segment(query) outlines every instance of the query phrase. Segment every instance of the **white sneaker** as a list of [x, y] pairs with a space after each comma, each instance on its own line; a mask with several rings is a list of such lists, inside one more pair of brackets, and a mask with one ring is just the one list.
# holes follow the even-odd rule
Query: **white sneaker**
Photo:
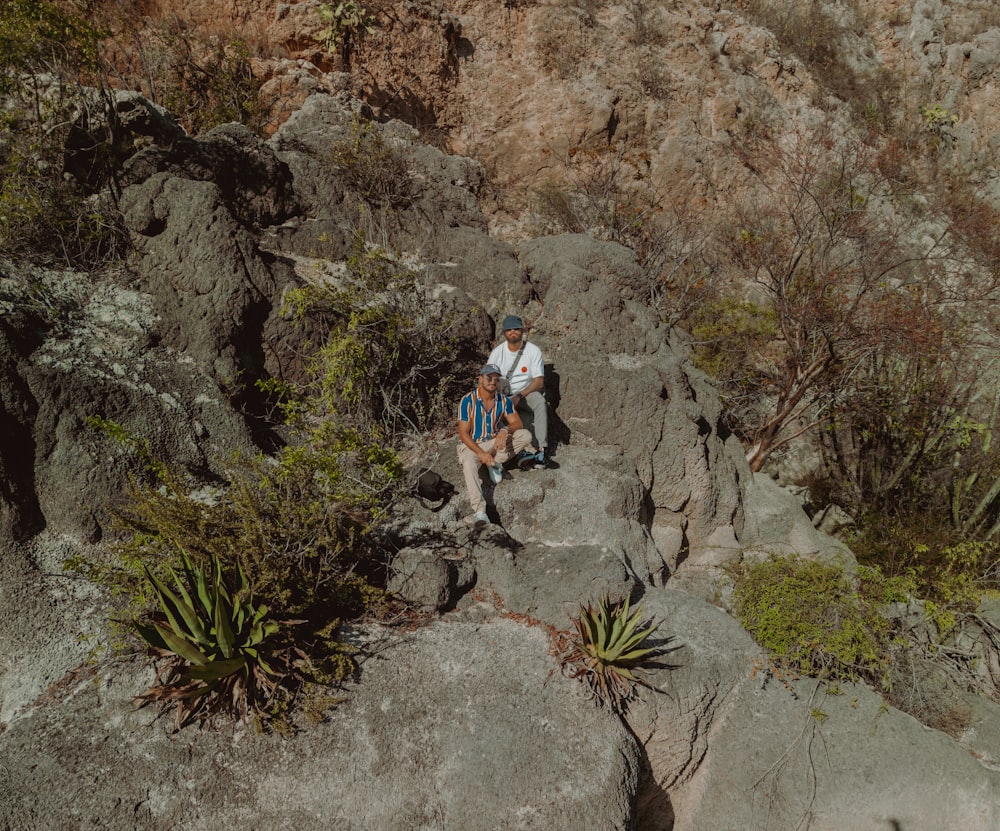
[[489, 467], [489, 476], [494, 485], [499, 484], [503, 478], [503, 468], [501, 464], [495, 463]]
[[473, 518], [473, 526], [477, 529], [483, 528], [491, 524], [486, 512], [477, 512]]

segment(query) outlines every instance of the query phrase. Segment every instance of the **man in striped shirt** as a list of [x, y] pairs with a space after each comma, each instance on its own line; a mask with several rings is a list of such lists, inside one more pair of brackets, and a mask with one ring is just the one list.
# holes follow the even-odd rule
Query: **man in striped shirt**
[[458, 425], [459, 442], [457, 449], [459, 461], [462, 466], [469, 498], [473, 512], [472, 522], [477, 529], [489, 524], [479, 471], [480, 465], [486, 465], [492, 481], [497, 484], [502, 480], [502, 465], [516, 456], [531, 443], [531, 432], [524, 428], [510, 397], [501, 394], [498, 389], [501, 372], [497, 366], [488, 363], [480, 371], [477, 388], [462, 398], [459, 408]]

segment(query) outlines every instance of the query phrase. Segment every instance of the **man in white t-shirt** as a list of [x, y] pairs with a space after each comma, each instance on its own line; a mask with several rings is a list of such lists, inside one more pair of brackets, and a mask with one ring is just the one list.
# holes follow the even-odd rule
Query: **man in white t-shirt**
[[509, 381], [512, 400], [516, 409], [530, 409], [534, 415], [532, 427], [538, 452], [524, 450], [518, 458], [517, 463], [521, 469], [544, 469], [547, 465], [547, 405], [544, 395], [544, 364], [541, 350], [534, 344], [527, 341], [524, 335], [525, 327], [521, 317], [509, 315], [503, 319], [501, 327], [504, 339], [490, 354], [487, 363], [495, 365], [501, 370], [501, 376]]

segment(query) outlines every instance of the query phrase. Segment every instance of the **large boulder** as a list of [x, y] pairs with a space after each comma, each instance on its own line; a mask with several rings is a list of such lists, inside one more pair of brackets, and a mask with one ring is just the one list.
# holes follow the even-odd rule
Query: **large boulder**
[[[245, 421], [202, 367], [177, 351], [157, 345], [157, 319], [148, 296], [113, 281], [71, 272], [40, 271], [26, 267], [12, 267], [8, 300], [13, 311], [30, 308], [30, 292], [40, 293], [54, 309], [53, 316], [42, 320], [11, 311], [0, 330], [12, 348], [4, 360], [0, 391], [10, 429], [0, 454], [0, 460], [13, 474], [6, 482], [9, 523], [15, 530], [36, 532], [44, 527], [90, 539], [99, 539], [108, 520], [106, 509], [122, 499], [131, 473], [140, 473], [150, 459], [135, 451], [141, 445], [148, 456], [209, 477], [227, 452], [253, 447]], [[102, 420], [118, 426], [129, 439], [122, 441], [94, 427]]]
[[[556, 445], [575, 444], [615, 448], [638, 475], [641, 491], [629, 500], [631, 516], [641, 517], [658, 555], [643, 554], [652, 575], [721, 565], [739, 559], [744, 549], [766, 546], [795, 549], [806, 557], [832, 547], [843, 553], [844, 548], [813, 529], [802, 508], [783, 501], [781, 523], [764, 522], [776, 495], [754, 481], [738, 441], [722, 424], [722, 403], [708, 378], [691, 364], [679, 334], [670, 331], [653, 309], [635, 300], [621, 288], [642, 279], [634, 254], [618, 244], [599, 242], [580, 234], [535, 239], [520, 246], [519, 259], [538, 302], [532, 309], [530, 338], [541, 347], [546, 361], [547, 394], [554, 409], [552, 431]], [[490, 301], [496, 303], [506, 286], [498, 284]]]
[[120, 203], [138, 246], [137, 281], [142, 290], [154, 298], [162, 342], [193, 357], [199, 364], [209, 367], [219, 382], [236, 392], [263, 375], [265, 358], [262, 331], [268, 318], [279, 311], [281, 289], [293, 279], [289, 266], [261, 252], [254, 237], [237, 219], [217, 184], [162, 172], [125, 189]]
[[[646, 674], [650, 686], [628, 710], [627, 721], [645, 749], [650, 775], [639, 801], [640, 826], [645, 831], [705, 831], [722, 828], [794, 828], [803, 823], [823, 831], [864, 831], [881, 827], [923, 831], [945, 828], [991, 829], [1000, 824], [1000, 776], [987, 752], [973, 751], [886, 704], [883, 698], [862, 685], [791, 678], [773, 666], [737, 622], [721, 610], [677, 590], [650, 589], [642, 599], [642, 614], [658, 623], [657, 637], [668, 639], [662, 667]], [[975, 725], [980, 732], [996, 715], [996, 706], [982, 703]]]
[[466, 831], [487, 831], [514, 822], [514, 827], [572, 831], [584, 826], [624, 831], [632, 827], [640, 769], [640, 749], [619, 720], [587, 701], [582, 685], [562, 677], [548, 652], [549, 634], [542, 628], [504, 619], [481, 623], [441, 623], [404, 635], [369, 630], [357, 633], [369, 646], [359, 681], [325, 721], [290, 739], [244, 729], [212, 731], [189, 728], [174, 735], [148, 711], [129, 707], [128, 700], [150, 677], [119, 664], [112, 679], [68, 680], [0, 732], [0, 827], [63, 830], [91, 827], [146, 829], [213, 829], [274, 828], [403, 831], [425, 827]]
[[[459, 227], [479, 230], [477, 243], [484, 251], [492, 244], [484, 233], [486, 224], [476, 196], [483, 182], [482, 168], [473, 160], [444, 153], [419, 141], [417, 132], [401, 122], [374, 123], [372, 111], [355, 98], [319, 93], [309, 96], [270, 139], [270, 146], [292, 175], [297, 194], [304, 206], [296, 222], [277, 229], [279, 245], [314, 257], [346, 249], [355, 233], [363, 232], [372, 243], [416, 253], [429, 262], [448, 263], [452, 255], [468, 254], [460, 242], [471, 237], [454, 233]], [[381, 162], [364, 158], [367, 151], [383, 155]]]
[[736, 689], [720, 712], [708, 739], [711, 750], [699, 772], [676, 795], [677, 831], [707, 831], [724, 827], [755, 827], [767, 816], [767, 827], [792, 828], [805, 821], [816, 831], [867, 831], [874, 828], [899, 828], [908, 831], [933, 831], [944, 828], [990, 829], [1000, 826], [1000, 774], [945, 734], [928, 728], [908, 715], [886, 706], [882, 698], [863, 686], [844, 684], [833, 687], [814, 681], [779, 682], [760, 673], [754, 680]]

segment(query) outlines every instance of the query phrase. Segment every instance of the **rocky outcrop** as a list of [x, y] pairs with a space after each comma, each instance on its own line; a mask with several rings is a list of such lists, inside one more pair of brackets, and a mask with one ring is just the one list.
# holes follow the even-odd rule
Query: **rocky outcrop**
[[244, 420], [221, 394], [217, 382], [187, 354], [158, 344], [157, 321], [149, 296], [108, 279], [10, 266], [6, 297], [8, 309], [24, 309], [34, 291], [49, 307], [42, 318], [13, 313], [2, 316], [10, 344], [1, 394], [10, 424], [0, 455], [12, 475], [6, 480], [8, 516], [20, 518], [11, 529], [15, 537], [26, 537], [44, 528], [97, 540], [109, 519], [107, 513], [127, 486], [129, 473], [140, 472], [146, 462], [130, 443], [116, 440], [95, 427], [95, 418], [115, 423], [138, 442], [146, 441], [152, 458], [175, 460], [178, 466], [209, 476], [220, 453], [252, 444]]
[[211, 829], [274, 828], [408, 831], [415, 828], [476, 829], [507, 821], [526, 828], [578, 828], [584, 825], [624, 831], [631, 827], [640, 770], [640, 749], [619, 720], [584, 701], [581, 686], [558, 675], [546, 630], [504, 619], [484, 622], [441, 622], [406, 635], [369, 628], [356, 634], [370, 646], [359, 680], [328, 720], [293, 738], [259, 735], [248, 729], [168, 734], [149, 711], [134, 711], [128, 697], [141, 691], [148, 675], [134, 666], [117, 666], [112, 677], [68, 679], [0, 734], [0, 828], [63, 831], [89, 826], [142, 829]]
[[[686, 357], [685, 346], [629, 289], [641, 275], [628, 249], [575, 234], [541, 238], [514, 245], [489, 238], [476, 204], [483, 173], [477, 164], [419, 144], [412, 130], [398, 124], [367, 126], [408, 165], [406, 199], [363, 229], [419, 270], [453, 310], [476, 360], [490, 348], [498, 315], [523, 313], [546, 357], [556, 469], [510, 472], [487, 492], [493, 524], [479, 534], [469, 529], [453, 437], [428, 436], [410, 462], [442, 472], [460, 491], [439, 510], [401, 498], [379, 532], [394, 555], [392, 588], [440, 619], [411, 633], [364, 626], [352, 632], [365, 658], [360, 676], [325, 722], [286, 739], [245, 730], [171, 732], [128, 702], [151, 680], [142, 663], [123, 660], [88, 670], [78, 633], [98, 634], [107, 598], [61, 568], [64, 557], [99, 558], [103, 507], [124, 489], [137, 461], [128, 449], [86, 426], [94, 414], [151, 440], [151, 452], [209, 479], [215, 454], [264, 443], [242, 385], [267, 375], [294, 374], [306, 339], [281, 312], [281, 296], [321, 262], [347, 258], [359, 223], [357, 184], [327, 149], [354, 134], [359, 106], [343, 97], [316, 95], [266, 143], [235, 128], [190, 141], [191, 167], [177, 148], [148, 147], [133, 160], [121, 203], [138, 247], [134, 272], [116, 279], [45, 273], [37, 281], [58, 312], [40, 332], [14, 312], [28, 305], [15, 280], [1, 330], [12, 350], [0, 367], [0, 403], [23, 447], [4, 446], [0, 460], [8, 471], [30, 458], [31, 470], [2, 490], [2, 520], [27, 543], [7, 542], [2, 558], [0, 618], [0, 827], [271, 828], [574, 828], [704, 829], [730, 826], [787, 828], [812, 815], [818, 828], [860, 805], [855, 828], [893, 821], [919, 831], [921, 811], [938, 823], [950, 809], [970, 823], [994, 821], [995, 772], [973, 760], [961, 745], [890, 709], [883, 722], [875, 697], [860, 688], [818, 703], [815, 684], [772, 678], [766, 658], [732, 617], [704, 599], [724, 602], [718, 568], [745, 555], [775, 550], [851, 560], [847, 549], [815, 530], [794, 499], [766, 478], [751, 476], [740, 447], [722, 426], [719, 396]], [[562, 676], [553, 640], [587, 600], [628, 592], [656, 622], [665, 654], [625, 724], [587, 701], [581, 686]], [[961, 771], [964, 789], [942, 798], [927, 787], [878, 813], [877, 794], [902, 782], [892, 763], [905, 749], [936, 769]], [[882, 765], [865, 740], [874, 726], [887, 732]], [[228, 169], [242, 159], [257, 173], [246, 179]]]

